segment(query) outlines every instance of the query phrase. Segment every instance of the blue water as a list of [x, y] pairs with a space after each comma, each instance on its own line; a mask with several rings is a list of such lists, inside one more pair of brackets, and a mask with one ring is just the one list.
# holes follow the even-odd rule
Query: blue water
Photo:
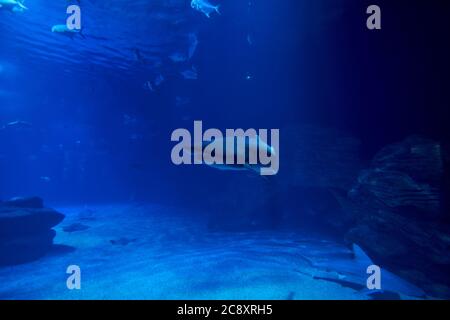
[[[365, 292], [320, 279], [312, 261], [331, 261], [337, 257], [353, 264], [351, 246], [343, 231], [329, 224], [330, 211], [337, 226], [344, 218], [335, 199], [330, 202], [330, 194], [346, 194], [357, 180], [358, 174], [381, 148], [417, 133], [446, 143], [448, 99], [444, 82], [448, 48], [432, 30], [442, 29], [432, 10], [421, 5], [396, 20], [401, 4], [390, 6], [383, 18], [389, 31], [369, 33], [365, 26], [365, 4], [351, 1], [327, 1], [211, 0], [220, 6], [220, 13], [212, 12], [210, 17], [192, 7], [189, 0], [94, 0], [68, 1], [27, 0], [25, 12], [0, 12], [0, 200], [37, 195], [67, 217], [56, 229], [55, 245], [59, 247], [40, 259], [19, 265], [0, 267], [0, 299], [187, 299], [369, 299]], [[171, 133], [181, 127], [193, 132], [195, 120], [202, 121], [204, 128], [280, 129], [279, 173], [265, 178], [251, 170], [221, 170], [205, 165], [173, 165]], [[52, 32], [53, 25], [65, 24], [67, 5], [80, 4], [83, 33], [70, 37]], [[66, 289], [66, 266], [79, 264], [83, 271], [83, 288], [77, 292]], [[425, 14], [428, 28], [404, 24], [421, 13]], [[63, 229], [75, 223], [88, 228], [69, 232]], [[92, 214], [91, 220], [80, 217], [87, 210]], [[17, 120], [26, 125], [10, 125]]]

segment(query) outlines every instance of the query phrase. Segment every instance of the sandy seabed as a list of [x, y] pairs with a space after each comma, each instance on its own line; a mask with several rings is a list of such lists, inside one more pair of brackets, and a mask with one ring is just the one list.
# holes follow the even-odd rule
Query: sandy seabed
[[[185, 210], [156, 205], [105, 205], [100, 206], [56, 208], [67, 216], [55, 229], [57, 233], [54, 250], [39, 260], [22, 265], [0, 268], [0, 299], [368, 299], [362, 293], [335, 283], [312, 278], [314, 271], [303, 254], [322, 256], [329, 254], [348, 254], [348, 249], [336, 243], [318, 238], [291, 232], [276, 232], [262, 231], [231, 233], [209, 232], [204, 219], [195, 219]], [[65, 271], [69, 265], [78, 265], [81, 270], [81, 290], [68, 290], [66, 283], [68, 276]]]

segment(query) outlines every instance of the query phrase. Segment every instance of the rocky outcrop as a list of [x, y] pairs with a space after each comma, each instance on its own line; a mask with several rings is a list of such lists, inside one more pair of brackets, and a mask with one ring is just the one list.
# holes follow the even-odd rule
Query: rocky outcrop
[[29, 208], [40, 209], [44, 208], [43, 200], [41, 198], [37, 197], [16, 197], [4, 202], [3, 203], [4, 206], [18, 208]]
[[444, 174], [443, 153], [440, 143], [427, 139], [415, 136], [386, 147], [375, 156], [369, 168], [362, 171], [355, 184], [348, 193], [348, 197], [339, 199], [343, 208], [354, 217], [354, 224], [346, 234], [348, 242], [360, 244], [376, 262], [389, 268], [422, 287], [432, 294], [445, 297], [450, 297], [450, 278], [448, 274], [450, 267], [450, 227], [446, 221], [442, 203], [442, 186]]
[[428, 220], [433, 219], [441, 214], [441, 200], [440, 189], [427, 183], [420, 183], [404, 172], [396, 171], [385, 171], [378, 168], [363, 171], [359, 177], [357, 185], [350, 191], [349, 196], [354, 200], [367, 205], [372, 208], [383, 210], [388, 210], [400, 214], [404, 214], [410, 216], [420, 216], [421, 219]]
[[373, 209], [387, 210], [406, 215], [418, 215], [420, 219], [431, 220], [439, 217], [442, 213], [442, 206], [441, 194], [443, 174], [443, 152], [440, 144], [430, 140], [413, 136], [402, 142], [385, 147], [375, 156], [370, 168], [361, 172], [355, 185], [350, 191], [349, 196], [354, 200], [367, 205]]
[[56, 233], [52, 228], [64, 219], [64, 215], [52, 209], [44, 208], [43, 202], [40, 198], [35, 197], [31, 198], [15, 198], [4, 202], [0, 202], [0, 266], [24, 263], [40, 258], [48, 252], [53, 245], [53, 239]]

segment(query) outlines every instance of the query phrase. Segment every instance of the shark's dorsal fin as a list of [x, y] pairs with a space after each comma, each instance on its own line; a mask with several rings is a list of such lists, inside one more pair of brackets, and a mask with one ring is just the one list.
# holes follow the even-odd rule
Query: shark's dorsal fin
[[358, 262], [368, 266], [372, 265], [373, 263], [369, 256], [363, 251], [361, 247], [354, 243], [353, 246], [353, 251], [355, 259]]

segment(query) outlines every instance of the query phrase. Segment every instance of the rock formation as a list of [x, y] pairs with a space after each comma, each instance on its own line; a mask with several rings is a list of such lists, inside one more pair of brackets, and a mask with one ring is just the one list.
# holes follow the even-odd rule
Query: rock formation
[[440, 143], [413, 135], [402, 142], [385, 147], [374, 158], [369, 168], [362, 171], [355, 184], [350, 190], [347, 198], [340, 199], [343, 208], [354, 217], [354, 224], [346, 235], [349, 242], [358, 244], [366, 250], [375, 261], [421, 286], [430, 293], [439, 296], [450, 297], [450, 280], [448, 274], [450, 267], [450, 227], [446, 221], [442, 203], [442, 186], [444, 174], [443, 152]]
[[64, 215], [48, 208], [44, 208], [42, 199], [35, 197], [30, 198], [15, 198], [8, 201], [0, 202], [0, 266], [19, 264], [29, 262], [38, 259], [47, 253], [53, 245], [53, 239], [57, 233], [52, 228], [64, 219]]

